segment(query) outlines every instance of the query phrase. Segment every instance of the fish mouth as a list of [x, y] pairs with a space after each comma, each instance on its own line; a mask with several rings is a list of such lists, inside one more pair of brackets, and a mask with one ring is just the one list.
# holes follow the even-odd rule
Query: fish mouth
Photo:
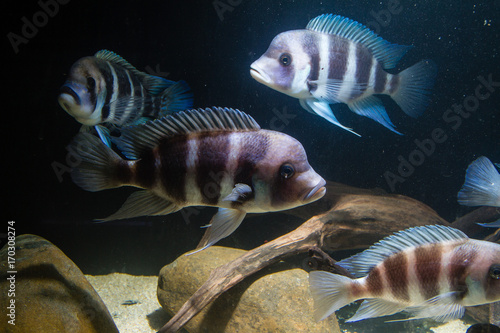
[[66, 112], [70, 113], [72, 106], [77, 105], [81, 105], [81, 100], [79, 96], [72, 88], [67, 85], [63, 85], [60, 89], [60, 93], [58, 97], [58, 101], [60, 105]]
[[304, 196], [303, 201], [308, 202], [316, 201], [324, 196], [326, 192], [326, 181], [323, 179], [314, 187]]
[[270, 83], [268, 82], [271, 82], [270, 78], [266, 73], [261, 70], [254, 64], [252, 64], [250, 70], [250, 75], [258, 82], [266, 85]]

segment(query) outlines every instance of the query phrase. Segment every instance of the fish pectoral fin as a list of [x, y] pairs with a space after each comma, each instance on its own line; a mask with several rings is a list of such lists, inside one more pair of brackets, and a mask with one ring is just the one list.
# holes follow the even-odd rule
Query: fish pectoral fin
[[340, 124], [334, 115], [330, 107], [328, 102], [315, 99], [306, 99], [301, 101], [301, 105], [304, 106], [304, 104], [307, 106], [306, 111], [309, 107], [313, 112], [327, 120], [333, 124], [338, 126], [360, 137], [362, 137], [351, 129]]
[[405, 310], [414, 315], [411, 319], [431, 318], [437, 321], [445, 322], [454, 319], [461, 318], [465, 311], [465, 307], [457, 303], [461, 293], [455, 291], [441, 294], [429, 299], [419, 305], [406, 308]]
[[250, 186], [246, 184], [238, 183], [239, 184], [235, 184], [235, 186], [230, 194], [223, 199], [221, 200], [224, 201], [228, 201], [244, 203], [246, 201], [250, 199], [253, 194], [253, 192]]
[[97, 220], [100, 222], [123, 219], [143, 216], [166, 215], [177, 211], [183, 208], [165, 199], [160, 197], [152, 192], [147, 190], [140, 190], [130, 195], [120, 209], [115, 213], [103, 219]]
[[370, 318], [392, 315], [405, 309], [406, 305], [398, 303], [388, 301], [383, 299], [374, 298], [364, 300], [353, 317], [349, 318], [346, 322], [353, 322]]
[[369, 96], [367, 97], [347, 104], [351, 111], [359, 115], [367, 117], [372, 119], [389, 129], [397, 134], [402, 135], [401, 133], [396, 130], [387, 113], [381, 101], [377, 97], [373, 96]]
[[218, 212], [213, 216], [209, 226], [206, 231], [202, 239], [195, 250], [190, 252], [185, 255], [190, 255], [203, 250], [214, 244], [220, 240], [228, 236], [236, 230], [243, 220], [246, 214], [246, 212], [240, 210], [225, 208], [219, 208]]

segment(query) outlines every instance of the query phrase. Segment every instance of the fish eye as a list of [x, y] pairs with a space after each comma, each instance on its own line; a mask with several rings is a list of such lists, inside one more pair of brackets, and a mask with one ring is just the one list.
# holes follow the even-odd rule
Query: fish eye
[[284, 179], [288, 179], [292, 177], [293, 176], [295, 172], [294, 167], [290, 164], [283, 164], [280, 168], [280, 174]]
[[500, 264], [495, 264], [491, 266], [489, 270], [489, 276], [494, 279], [500, 279]]
[[292, 57], [291, 55], [287, 53], [283, 53], [282, 55], [281, 53], [279, 60], [281, 64], [285, 66], [289, 66], [290, 65], [292, 61]]
[[96, 84], [95, 79], [91, 77], [87, 77], [87, 86], [89, 90], [93, 90], [95, 88]]

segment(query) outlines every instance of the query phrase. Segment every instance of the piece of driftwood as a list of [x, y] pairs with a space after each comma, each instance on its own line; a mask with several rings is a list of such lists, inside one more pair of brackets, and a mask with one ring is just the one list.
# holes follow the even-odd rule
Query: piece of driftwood
[[418, 201], [401, 195], [387, 194], [378, 190], [367, 190], [354, 188], [335, 183], [328, 183], [326, 196], [317, 202], [295, 209], [289, 213], [306, 218], [313, 216], [293, 231], [248, 252], [240, 257], [213, 270], [208, 279], [192, 296], [166, 325], [160, 329], [158, 333], [175, 332], [220, 295], [245, 278], [263, 268], [289, 256], [308, 251], [312, 248], [317, 247], [326, 251], [366, 248], [383, 238], [393, 233], [413, 226], [437, 224], [451, 225], [426, 205]]

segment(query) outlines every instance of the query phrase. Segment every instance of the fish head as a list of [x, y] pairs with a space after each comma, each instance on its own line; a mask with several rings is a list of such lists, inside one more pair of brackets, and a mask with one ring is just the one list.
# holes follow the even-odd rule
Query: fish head
[[268, 130], [270, 139], [269, 146], [265, 157], [256, 164], [256, 172], [253, 178], [256, 193], [255, 198], [256, 204], [265, 211], [276, 211], [294, 208], [317, 200], [324, 196], [326, 192], [326, 181], [309, 165], [305, 150], [299, 141], [285, 134]]
[[311, 70], [310, 58], [303, 46], [303, 40], [307, 35], [306, 31], [302, 30], [295, 30], [281, 33], [274, 38], [266, 52], [257, 60], [251, 64], [250, 75], [257, 81], [271, 88], [288, 95], [297, 98], [305, 98], [310, 97], [307, 80]]
[[466, 279], [467, 289], [467, 293], [464, 301], [472, 305], [482, 304], [500, 301], [500, 244], [486, 241], [474, 240], [470, 242], [475, 249], [476, 255], [470, 268], [469, 273]]
[[106, 94], [106, 82], [98, 66], [94, 57], [86, 57], [77, 61], [71, 68], [67, 80], [60, 89], [60, 93], [58, 97], [58, 101], [61, 107], [69, 114], [82, 124], [92, 126], [101, 123], [101, 113]]

